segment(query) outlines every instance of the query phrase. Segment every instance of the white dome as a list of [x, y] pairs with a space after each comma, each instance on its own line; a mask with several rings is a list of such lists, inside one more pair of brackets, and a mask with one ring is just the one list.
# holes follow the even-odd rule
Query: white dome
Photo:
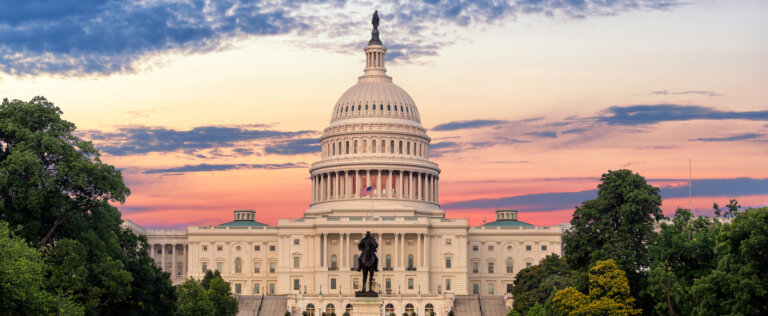
[[418, 112], [414, 102], [408, 93], [403, 89], [387, 80], [382, 80], [382, 78], [368, 78], [362, 77], [358, 83], [350, 88], [339, 98], [333, 111], [331, 122], [343, 119], [361, 117], [382, 117], [408, 119], [420, 123]]

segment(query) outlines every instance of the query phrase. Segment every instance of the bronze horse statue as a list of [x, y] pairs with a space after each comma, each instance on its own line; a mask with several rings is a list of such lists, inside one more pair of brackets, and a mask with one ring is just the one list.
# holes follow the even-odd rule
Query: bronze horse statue
[[367, 231], [365, 236], [358, 244], [358, 249], [362, 251], [361, 255], [358, 259], [358, 271], [363, 271], [363, 276], [362, 291], [359, 293], [366, 293], [366, 283], [368, 283], [368, 293], [375, 293], [372, 287], [374, 274], [378, 269], [378, 258], [376, 254], [378, 244], [373, 236]]

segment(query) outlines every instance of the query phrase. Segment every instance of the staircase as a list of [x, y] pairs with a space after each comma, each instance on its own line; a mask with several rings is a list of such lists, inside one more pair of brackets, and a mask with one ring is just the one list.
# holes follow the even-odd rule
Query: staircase
[[454, 312], [456, 316], [480, 316], [480, 307], [477, 295], [456, 295], [454, 302]]
[[263, 296], [263, 302], [261, 295], [242, 295], [238, 297], [239, 311], [237, 316], [284, 316], [287, 309], [287, 303], [286, 296]]
[[262, 296], [258, 295], [241, 295], [237, 297], [238, 303], [238, 310], [239, 308], [238, 316], [256, 316], [258, 313], [260, 303], [261, 305], [261, 300]]
[[504, 298], [501, 296], [480, 296], [480, 303], [482, 311], [482, 316], [505, 316], [508, 311], [505, 304]]

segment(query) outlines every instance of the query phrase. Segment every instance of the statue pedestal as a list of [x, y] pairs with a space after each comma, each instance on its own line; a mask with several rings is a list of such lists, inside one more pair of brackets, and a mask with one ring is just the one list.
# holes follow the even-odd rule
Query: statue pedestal
[[380, 316], [382, 312], [382, 308], [383, 301], [378, 297], [354, 297], [348, 301], [353, 307], [351, 315], [360, 316]]
[[369, 291], [364, 292], [362, 291], [356, 291], [355, 293], [355, 297], [378, 297], [378, 293], [377, 292]]

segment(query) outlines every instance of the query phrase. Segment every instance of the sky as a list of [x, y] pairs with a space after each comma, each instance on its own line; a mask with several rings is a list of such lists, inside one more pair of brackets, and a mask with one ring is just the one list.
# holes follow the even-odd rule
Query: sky
[[131, 194], [125, 203], [117, 206], [126, 218], [146, 227], [181, 228], [191, 225], [215, 225], [231, 220], [233, 209], [255, 209], [257, 220], [274, 226], [279, 218], [299, 218], [310, 205], [309, 166], [320, 159], [318, 138], [329, 123], [335, 100], [361, 76], [365, 60], [362, 50], [370, 36], [370, 14], [379, 9], [381, 38], [387, 49], [387, 73], [414, 98], [431, 140], [430, 158], [440, 166], [440, 203], [449, 218], [468, 218], [473, 226], [494, 220], [496, 209], [518, 208], [520, 220], [543, 226], [568, 222], [575, 207], [595, 196], [601, 175], [611, 170], [631, 169], [661, 189], [664, 214], [672, 215], [677, 207], [692, 207], [698, 215], [712, 215], [712, 203], [724, 205], [734, 197], [743, 207], [768, 206], [768, 29], [766, 1], [537, 0], [517, 1], [399, 1], [395, 2], [299, 0], [241, 1], [125, 1], [47, 0], [39, 1], [0, 1], [0, 94], [2, 98], [28, 100], [40, 94], [61, 108], [65, 119], [77, 124], [79, 137], [93, 141], [103, 155], [102, 160], [121, 169]]

